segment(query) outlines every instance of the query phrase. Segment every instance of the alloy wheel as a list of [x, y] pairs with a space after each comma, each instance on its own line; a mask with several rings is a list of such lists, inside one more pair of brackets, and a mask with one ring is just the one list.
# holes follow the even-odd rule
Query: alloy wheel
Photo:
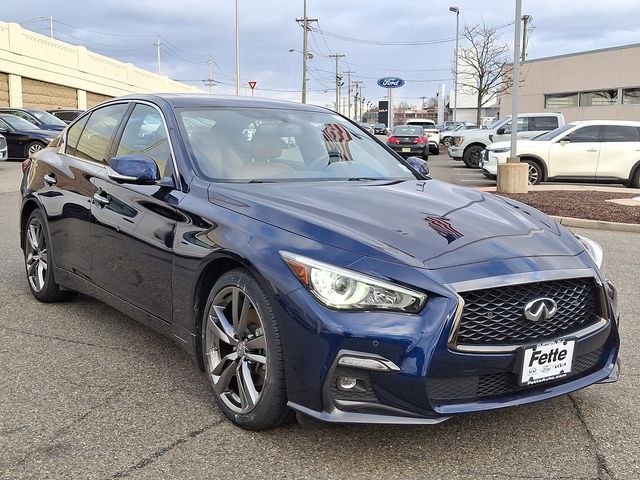
[[48, 257], [43, 225], [38, 218], [32, 218], [28, 224], [26, 233], [27, 239], [27, 244], [25, 261], [29, 283], [35, 292], [41, 292], [45, 285], [48, 268]]
[[529, 185], [533, 185], [537, 184], [538, 180], [538, 175], [539, 177], [538, 171], [536, 167], [530, 164], [528, 164], [528, 181]]
[[29, 157], [44, 148], [42, 144], [38, 143], [34, 143], [30, 145], [28, 149], [28, 155]]
[[234, 412], [244, 414], [251, 412], [259, 402], [266, 379], [267, 371], [267, 347], [262, 320], [253, 301], [244, 290], [236, 286], [230, 286], [222, 289], [215, 297], [209, 310], [205, 336], [205, 343], [208, 373], [211, 377], [214, 389], [226, 406]]

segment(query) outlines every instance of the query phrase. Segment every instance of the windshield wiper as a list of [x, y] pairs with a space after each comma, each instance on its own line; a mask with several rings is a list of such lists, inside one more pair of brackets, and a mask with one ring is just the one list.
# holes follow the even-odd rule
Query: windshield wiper
[[385, 180], [381, 178], [367, 177], [352, 177], [354, 178], [349, 178], [348, 181], [370, 181]]
[[249, 180], [248, 183], [274, 183], [273, 181], [269, 180], [255, 179], [251, 179], [253, 180]]

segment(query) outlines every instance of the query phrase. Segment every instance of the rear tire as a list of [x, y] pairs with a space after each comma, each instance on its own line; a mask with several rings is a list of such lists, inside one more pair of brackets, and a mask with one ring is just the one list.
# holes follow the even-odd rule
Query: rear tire
[[30, 215], [26, 223], [25, 231], [24, 252], [25, 266], [29, 288], [34, 297], [41, 302], [48, 303], [68, 300], [76, 296], [77, 292], [69, 290], [63, 290], [55, 281], [54, 273], [55, 269], [48, 230], [43, 215], [37, 208]]
[[463, 154], [463, 161], [466, 166], [470, 168], [479, 168], [481, 158], [484, 147], [478, 145], [474, 145], [466, 148]]
[[289, 420], [293, 414], [287, 406], [287, 399], [283, 355], [277, 323], [270, 299], [258, 281], [245, 269], [236, 269], [222, 275], [214, 285], [207, 300], [201, 326], [202, 361], [205, 367], [205, 375], [218, 406], [231, 421], [243, 428], [256, 431], [273, 428]]
[[631, 188], [640, 188], [640, 168], [637, 168], [636, 170], [630, 179], [628, 183], [624, 185]]

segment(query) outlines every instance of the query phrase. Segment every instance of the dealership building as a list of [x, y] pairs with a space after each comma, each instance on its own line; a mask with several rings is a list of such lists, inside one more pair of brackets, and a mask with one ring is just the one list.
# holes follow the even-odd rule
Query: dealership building
[[[640, 65], [637, 61], [640, 57], [640, 43], [622, 46], [529, 60], [522, 65], [522, 82], [519, 90], [518, 107], [519, 112], [542, 112], [546, 111], [563, 113], [567, 121], [605, 119], [640, 120]], [[500, 118], [511, 114], [511, 95], [501, 95], [500, 100]]]

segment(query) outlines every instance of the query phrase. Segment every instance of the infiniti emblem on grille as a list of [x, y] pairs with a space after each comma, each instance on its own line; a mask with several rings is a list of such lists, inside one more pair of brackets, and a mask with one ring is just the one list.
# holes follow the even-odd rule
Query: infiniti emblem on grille
[[524, 315], [527, 320], [534, 322], [547, 320], [553, 317], [557, 311], [557, 303], [552, 299], [544, 297], [546, 298], [538, 298], [531, 301], [524, 306]]

